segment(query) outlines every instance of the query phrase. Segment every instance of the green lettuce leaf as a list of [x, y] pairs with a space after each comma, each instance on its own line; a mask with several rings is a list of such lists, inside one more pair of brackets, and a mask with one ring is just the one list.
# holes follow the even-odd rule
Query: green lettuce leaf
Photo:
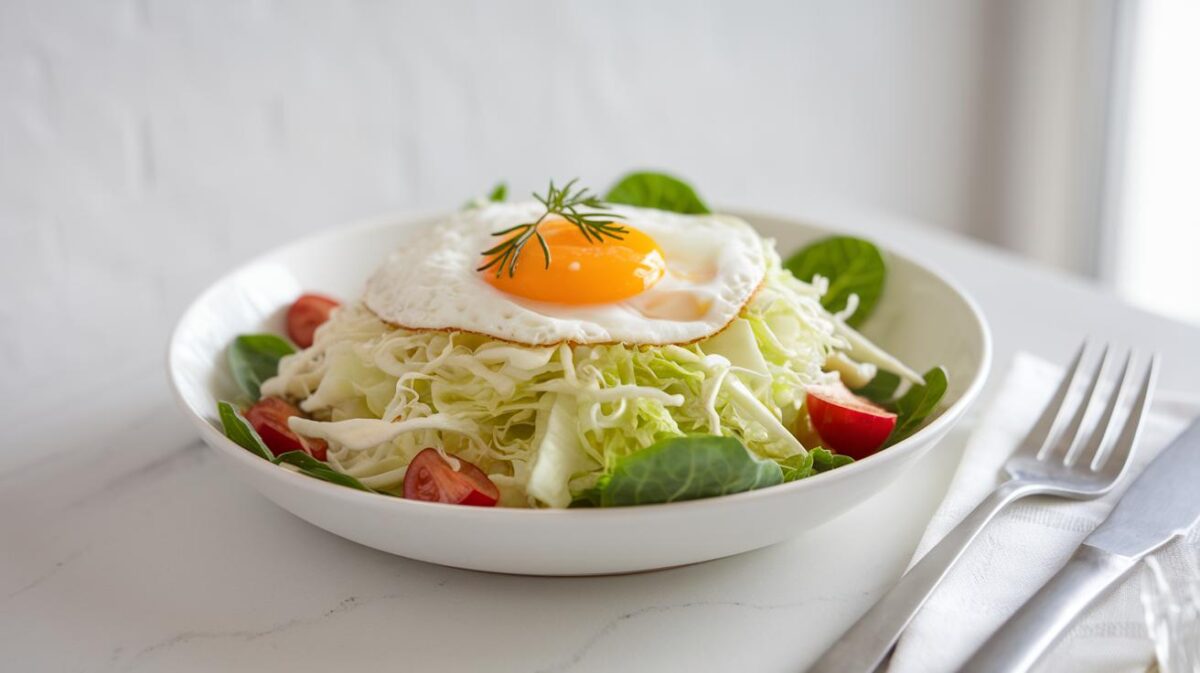
[[290, 451], [275, 457], [253, 427], [237, 409], [230, 402], [220, 401], [217, 406], [225, 435], [239, 445], [258, 456], [277, 465], [285, 463], [295, 466], [302, 473], [308, 476], [362, 491], [375, 492], [354, 477], [338, 472], [327, 464], [302, 451]]
[[273, 456], [258, 433], [248, 421], [231, 403], [224, 401], [218, 401], [218, 410], [224, 433], [228, 438], [249, 451], [268, 461], [273, 460]]
[[940, 366], [935, 367], [924, 374], [925, 385], [914, 385], [891, 406], [898, 416], [896, 425], [884, 446], [889, 446], [903, 440], [918, 430], [933, 411], [946, 392], [948, 385], [948, 376], [946, 370]]
[[633, 172], [622, 177], [608, 192], [604, 198], [605, 202], [622, 204], [687, 214], [707, 214], [711, 211], [691, 186], [679, 179], [662, 173], [650, 172]]
[[881, 296], [886, 278], [886, 265], [878, 248], [868, 241], [850, 236], [836, 236], [817, 241], [801, 249], [784, 262], [784, 266], [798, 279], [810, 282], [816, 274], [829, 280], [829, 287], [821, 301], [827, 310], [836, 313], [845, 310], [850, 294], [857, 294], [859, 301], [858, 308], [846, 321], [851, 327], [857, 327], [871, 315]]
[[755, 457], [736, 438], [705, 435], [668, 438], [618, 460], [616, 464], [584, 497], [594, 506], [624, 506], [663, 503], [711, 497], [756, 489], [783, 483], [782, 470], [776, 462]]
[[874, 378], [864, 386], [853, 390], [855, 394], [882, 405], [886, 405], [894, 399], [901, 380], [900, 376], [885, 370], [878, 370]]
[[789, 482], [801, 479], [855, 462], [852, 457], [834, 453], [822, 447], [816, 447], [804, 453], [792, 456], [779, 462], [783, 475], [784, 482]]
[[785, 483], [806, 478], [814, 474], [814, 456], [812, 450], [778, 461], [782, 471], [782, 476]]
[[285, 463], [297, 467], [301, 473], [311, 477], [339, 485], [367, 492], [377, 492], [363, 484], [355, 478], [335, 470], [327, 464], [302, 451], [291, 451], [282, 454], [271, 461], [277, 465]]
[[813, 469], [814, 473], [822, 473], [854, 462], [853, 458], [849, 456], [834, 453], [821, 447], [817, 447], [810, 452], [813, 457]]
[[260, 387], [262, 382], [276, 375], [279, 361], [283, 357], [296, 352], [294, 347], [284, 339], [272, 334], [239, 335], [228, 349], [227, 360], [232, 374], [239, 387], [256, 402], [260, 397]]

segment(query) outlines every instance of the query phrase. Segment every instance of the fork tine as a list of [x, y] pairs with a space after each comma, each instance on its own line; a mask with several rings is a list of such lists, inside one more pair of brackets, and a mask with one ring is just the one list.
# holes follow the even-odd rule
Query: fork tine
[[1045, 449], [1045, 457], [1058, 456], [1065, 465], [1071, 465], [1076, 451], [1074, 451], [1083, 435], [1083, 424], [1098, 398], [1097, 391], [1098, 385], [1107, 369], [1110, 351], [1110, 346], [1106, 344], [1103, 347], [1095, 365], [1092, 369], [1087, 387], [1075, 408], [1074, 414], [1064, 430], [1055, 439], [1052, 447]]
[[1019, 451], [1037, 455], [1060, 423], [1060, 416], [1064, 416], [1064, 402], [1075, 381], [1079, 371], [1079, 367], [1088, 344], [1086, 339], [1080, 346], [1063, 376], [1058, 388], [1052, 397], [1047, 403], [1040, 417], [1020, 444]]
[[1115, 478], [1121, 474], [1127, 464], [1136, 446], [1144, 415], [1150, 403], [1159, 365], [1159, 355], [1152, 354], [1136, 399], [1123, 426], [1122, 431], [1110, 454], [1103, 465], [1103, 473]]
[[1116, 410], [1128, 395], [1127, 389], [1129, 382], [1130, 369], [1134, 356], [1134, 352], [1131, 348], [1126, 355], [1120, 372], [1115, 379], [1113, 390], [1109, 396], [1105, 407], [1086, 444], [1078, 453], [1077, 464], [1085, 461], [1094, 470], [1099, 469], [1100, 459], [1104, 457], [1104, 452], [1114, 427], [1113, 418]]

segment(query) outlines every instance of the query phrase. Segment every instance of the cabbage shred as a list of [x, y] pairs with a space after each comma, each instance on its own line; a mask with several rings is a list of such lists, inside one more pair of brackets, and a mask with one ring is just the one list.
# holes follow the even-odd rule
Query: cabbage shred
[[[441, 415], [454, 419], [456, 429], [420, 428], [367, 448], [350, 448], [330, 435], [329, 464], [376, 490], [400, 493], [407, 463], [420, 451], [431, 446], [479, 465], [502, 490], [501, 504], [512, 506], [566, 506], [565, 498], [591, 487], [618, 459], [670, 437], [696, 433], [734, 436], [759, 457], [781, 460], [805, 452], [788, 430], [796, 420], [807, 387], [836, 380], [837, 374], [821, 371], [830, 352], [846, 347], [835, 320], [820, 304], [820, 287], [798, 280], [783, 268], [771, 244], [766, 244], [768, 265], [765, 282], [737, 319], [720, 334], [693, 344], [660, 346], [608, 345], [521, 346], [466, 332], [403, 330], [384, 323], [360, 303], [340, 308], [316, 333], [313, 346], [281, 360], [278, 376], [263, 383], [263, 393], [299, 400], [300, 408], [321, 422], [376, 418], [385, 423]], [[529, 486], [541, 450], [545, 452], [534, 489]]]

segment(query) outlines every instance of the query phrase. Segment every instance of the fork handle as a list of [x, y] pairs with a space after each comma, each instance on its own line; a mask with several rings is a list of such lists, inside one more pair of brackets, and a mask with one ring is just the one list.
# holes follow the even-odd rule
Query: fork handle
[[809, 669], [809, 673], [870, 672], [880, 665], [911, 620], [975, 537], [1002, 508], [1013, 501], [1039, 491], [1034, 485], [1018, 480], [1010, 480], [1000, 486], [989, 495], [914, 566]]

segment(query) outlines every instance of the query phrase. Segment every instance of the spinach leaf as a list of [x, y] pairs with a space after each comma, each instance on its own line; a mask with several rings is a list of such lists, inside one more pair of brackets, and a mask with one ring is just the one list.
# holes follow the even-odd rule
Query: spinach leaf
[[610, 203], [616, 203], [687, 214], [707, 214], [711, 211], [690, 185], [672, 176], [654, 172], [633, 172], [624, 176], [609, 190], [603, 200]]
[[263, 381], [276, 375], [279, 361], [282, 357], [296, 352], [294, 347], [282, 338], [272, 334], [238, 335], [228, 350], [227, 359], [235, 381], [256, 402], [260, 396], [260, 386]]
[[735, 437], [695, 436], [668, 438], [618, 460], [610, 473], [603, 476], [597, 486], [581, 496], [583, 505], [604, 506], [624, 506], [673, 502], [731, 494], [779, 484], [783, 481], [782, 470], [776, 462], [755, 457]]
[[258, 433], [253, 427], [231, 403], [224, 401], [218, 401], [218, 408], [219, 415], [225, 435], [237, 444], [268, 461], [273, 460], [273, 456]]
[[305, 475], [332, 483], [367, 492], [376, 492], [355, 478], [335, 470], [327, 464], [316, 459], [304, 451], [289, 451], [273, 459], [272, 463], [279, 464], [285, 463], [295, 466]]
[[918, 430], [925, 420], [934, 409], [945, 393], [948, 385], [948, 378], [946, 370], [940, 366], [935, 367], [924, 374], [925, 385], [914, 385], [894, 403], [894, 410], [898, 416], [896, 425], [884, 446], [889, 446], [903, 440]]
[[494, 187], [487, 197], [490, 202], [503, 202], [506, 200], [507, 192], [507, 186], [505, 182], [499, 182]]
[[894, 373], [882, 370], [878, 370], [874, 378], [864, 386], [853, 390], [855, 394], [882, 405], [886, 405], [892, 401], [901, 381], [900, 377]]
[[813, 458], [813, 473], [822, 473], [854, 462], [854, 459], [850, 456], [834, 453], [822, 447], [817, 447], [809, 451]]
[[834, 453], [822, 447], [815, 447], [802, 454], [795, 455], [780, 461], [779, 464], [782, 469], [784, 482], [789, 482], [801, 479], [824, 472], [852, 463], [854, 459], [849, 456]]
[[375, 492], [354, 477], [338, 472], [325, 463], [302, 451], [289, 451], [275, 458], [254, 428], [230, 402], [220, 401], [217, 405], [224, 432], [228, 438], [256, 455], [277, 465], [285, 463], [295, 466], [305, 475], [340, 485], [368, 492]]
[[870, 316], [881, 296], [886, 278], [886, 266], [880, 251], [870, 242], [850, 236], [835, 236], [818, 241], [793, 254], [783, 265], [797, 278], [806, 281], [811, 281], [814, 275], [821, 275], [829, 280], [829, 289], [822, 298], [822, 303], [827, 310], [835, 313], [844, 309], [851, 294], [858, 294], [859, 306], [846, 322], [853, 327], [857, 327]]

